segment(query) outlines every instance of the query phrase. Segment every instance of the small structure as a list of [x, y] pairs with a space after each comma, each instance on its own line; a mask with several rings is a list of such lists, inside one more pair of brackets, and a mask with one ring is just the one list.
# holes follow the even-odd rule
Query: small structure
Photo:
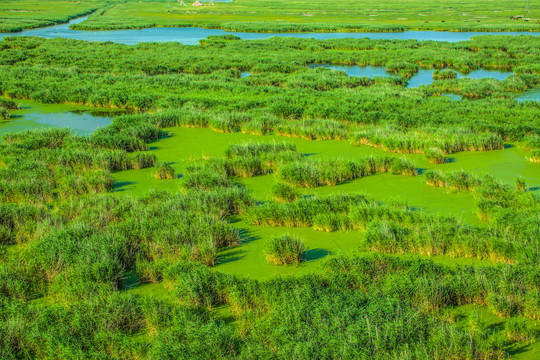
[[203, 6], [203, 4], [198, 0], [197, 0], [191, 5], [196, 6]]
[[187, 6], [184, 1], [185, 0], [176, 0], [178, 1], [180, 6]]

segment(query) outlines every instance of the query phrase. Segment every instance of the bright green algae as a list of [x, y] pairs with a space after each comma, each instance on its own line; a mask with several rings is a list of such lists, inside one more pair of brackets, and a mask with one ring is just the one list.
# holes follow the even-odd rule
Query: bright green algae
[[[261, 279], [271, 276], [304, 273], [318, 270], [317, 264], [327, 255], [357, 253], [361, 240], [361, 233], [355, 231], [326, 233], [307, 228], [278, 228], [248, 225], [242, 218], [233, 220], [234, 225], [242, 230], [243, 241], [240, 246], [221, 250], [216, 269], [233, 274]], [[179, 191], [181, 187], [181, 177], [189, 163], [208, 157], [222, 157], [226, 146], [250, 141], [294, 143], [300, 153], [309, 154], [314, 158], [359, 158], [364, 156], [390, 154], [380, 149], [367, 146], [351, 146], [348, 141], [314, 141], [270, 135], [260, 136], [238, 133], [219, 133], [209, 129], [191, 128], [166, 128], [170, 136], [151, 144], [150, 148], [159, 161], [170, 162], [179, 175], [180, 179], [166, 180], [155, 180], [152, 169], [132, 170], [114, 173], [116, 193], [124, 195], [139, 195], [155, 188]], [[474, 210], [475, 198], [473, 192], [463, 192], [428, 186], [423, 175], [412, 177], [389, 174], [380, 174], [354, 180], [340, 185], [301, 189], [304, 195], [324, 195], [340, 193], [355, 194], [364, 194], [383, 202], [398, 200], [405, 202], [416, 208], [429, 212], [455, 215], [470, 223], [481, 224]], [[502, 150], [483, 152], [464, 152], [452, 154], [450, 163], [439, 165], [429, 164], [421, 154], [391, 154], [399, 157], [406, 156], [422, 169], [434, 169], [449, 171], [462, 169], [480, 174], [490, 174], [511, 185], [519, 175], [525, 178], [531, 188], [536, 189], [540, 184], [540, 171], [536, 165], [526, 160], [526, 152], [515, 144]], [[263, 241], [271, 236], [283, 234], [297, 235], [304, 240], [308, 249], [306, 261], [299, 266], [280, 267], [266, 263], [263, 251]], [[272, 200], [270, 190], [275, 181], [274, 175], [264, 175], [240, 180], [254, 195], [259, 202]], [[434, 257], [435, 261], [450, 264], [472, 264], [476, 259], [442, 257]]]

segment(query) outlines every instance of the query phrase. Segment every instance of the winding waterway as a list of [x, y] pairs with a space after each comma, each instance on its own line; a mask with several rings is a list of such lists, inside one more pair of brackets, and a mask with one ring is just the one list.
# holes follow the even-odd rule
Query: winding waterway
[[130, 45], [134, 45], [143, 42], [179, 42], [186, 45], [197, 45], [199, 41], [210, 36], [232, 34], [246, 40], [267, 39], [271, 37], [286, 37], [324, 39], [358, 38], [435, 41], [458, 42], [468, 40], [475, 36], [484, 35], [524, 35], [539, 36], [540, 32], [459, 32], [437, 31], [408, 31], [391, 33], [387, 32], [375, 32], [371, 33], [357, 32], [332, 32], [328, 33], [322, 32], [300, 33], [261, 33], [233, 32], [216, 29], [190, 28], [149, 28], [145, 29], [85, 31], [69, 29], [69, 25], [85, 21], [89, 17], [85, 16], [73, 20], [68, 23], [35, 29], [24, 30], [24, 32], [0, 34], [0, 40], [5, 36], [37, 36], [47, 38], [62, 38], [102, 42], [108, 41]]

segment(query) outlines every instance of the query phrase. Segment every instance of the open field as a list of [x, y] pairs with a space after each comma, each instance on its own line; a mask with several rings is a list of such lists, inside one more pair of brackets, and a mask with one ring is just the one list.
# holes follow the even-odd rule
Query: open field
[[[7, 37], [0, 41], [0, 359], [377, 359], [534, 360], [540, 357], [540, 102], [514, 99], [540, 87], [540, 38], [531, 36], [482, 36], [458, 43], [355, 39], [322, 40], [286, 38], [244, 41], [229, 35], [209, 37], [194, 47], [171, 42], [128, 45], [30, 37]], [[88, 28], [198, 25], [256, 31], [364, 31], [412, 28], [462, 31], [473, 28], [536, 30], [536, 21], [510, 20], [525, 4], [492, 1], [428, 3], [423, 1], [370, 3], [237, 2], [198, 8], [163, 1], [72, 3], [102, 9], [79, 26]], [[377, 66], [380, 76], [352, 76], [320, 66]], [[456, 75], [489, 70], [507, 73], [503, 78], [461, 78]], [[408, 87], [420, 70], [434, 70], [425, 86]], [[21, 9], [36, 9], [38, 3], [24, 3]], [[529, 9], [532, 18], [538, 4], [531, 1]]]
[[91, 13], [98, 9], [107, 5], [108, 1], [79, 1], [45, 0], [40, 1], [30, 0], [18, 0], [14, 1], [3, 1], [0, 4], [0, 32], [16, 32], [24, 29], [48, 26], [60, 23], [65, 23], [71, 19]]
[[305, 1], [293, 1], [235, 0], [231, 2], [216, 2], [214, 6], [194, 7], [189, 0], [184, 7], [175, 1], [163, 0], [159, 1], [129, 1], [120, 3], [74, 27], [78, 29], [123, 29], [162, 26], [171, 27], [182, 27], [189, 26], [215, 28], [237, 31], [270, 32], [327, 31], [390, 31], [417, 30], [478, 31], [539, 31], [540, 3], [536, 1], [508, 1], [484, 0], [472, 2], [457, 0], [438, 2], [424, 0], [418, 1], [347, 1], [339, 2], [327, 0]]

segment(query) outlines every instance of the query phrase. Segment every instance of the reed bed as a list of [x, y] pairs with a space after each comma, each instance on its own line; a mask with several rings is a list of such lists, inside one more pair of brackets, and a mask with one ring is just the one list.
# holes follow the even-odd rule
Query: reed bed
[[113, 182], [111, 172], [120, 170], [135, 169], [140, 169], [153, 166], [156, 161], [155, 155], [145, 152], [129, 152], [117, 149], [117, 147], [105, 148], [101, 145], [96, 145], [91, 138], [77, 136], [66, 129], [51, 128], [53, 129], [27, 131], [19, 133], [10, 133], [3, 137], [0, 144], [0, 156], [5, 164], [4, 168], [0, 169], [0, 199], [5, 202], [51, 202], [57, 199], [70, 198], [87, 194], [96, 194], [106, 192], [113, 188]]
[[[539, 207], [538, 200], [525, 193], [520, 195], [516, 192], [489, 198], [487, 194], [480, 193], [479, 212], [500, 220], [488, 227], [478, 227], [467, 225], [452, 217], [428, 215], [399, 204], [393, 205], [382, 205], [364, 196], [333, 196], [304, 198], [288, 203], [268, 203], [256, 207], [249, 214], [250, 222], [254, 225], [289, 227], [309, 227], [321, 231], [339, 231], [358, 230], [365, 233], [359, 245], [363, 250], [393, 253], [414, 253], [426, 255], [446, 255], [454, 257], [473, 257], [495, 261], [513, 263], [518, 259], [529, 261], [529, 257], [536, 253], [534, 248], [530, 248], [531, 241], [538, 243], [530, 237], [538, 233], [538, 229], [534, 230], [538, 220], [533, 214]], [[529, 215], [522, 220], [530, 223], [524, 229], [521, 221], [513, 222], [501, 218], [501, 206], [512, 206], [502, 201], [515, 203], [517, 196], [525, 197], [521, 202], [528, 201]]]
[[405, 158], [387, 157], [367, 157], [363, 159], [354, 161], [340, 160], [297, 161], [285, 165], [279, 168], [278, 176], [283, 181], [289, 184], [302, 187], [334, 186], [344, 182], [363, 177], [373, 175], [379, 172], [389, 172], [402, 175], [413, 176], [417, 174], [416, 167]]
[[457, 73], [451, 70], [435, 70], [433, 73], [433, 79], [436, 80], [440, 80], [453, 79], [457, 78]]
[[437, 149], [445, 154], [450, 154], [463, 151], [487, 151], [503, 149], [503, 141], [501, 136], [490, 133], [475, 133], [465, 129], [438, 129], [420, 128], [414, 131], [405, 132], [401, 129], [389, 128], [375, 128], [356, 132], [352, 137], [351, 144], [356, 145], [367, 145], [382, 148], [389, 151], [404, 153], [429, 153], [433, 155], [432, 148]]

